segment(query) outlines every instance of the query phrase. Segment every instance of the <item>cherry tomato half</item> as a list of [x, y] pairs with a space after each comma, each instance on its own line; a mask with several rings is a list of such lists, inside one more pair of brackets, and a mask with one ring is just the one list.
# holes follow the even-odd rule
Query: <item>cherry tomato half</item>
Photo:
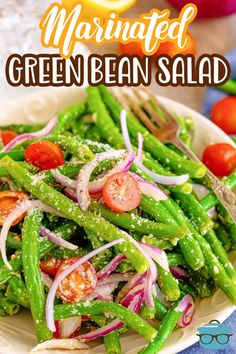
[[132, 210], [136, 208], [140, 204], [141, 192], [138, 184], [134, 177], [130, 174], [125, 172], [120, 172], [114, 174], [108, 178], [103, 188], [103, 196], [105, 203], [108, 207], [114, 211], [119, 213]]
[[43, 140], [41, 141], [35, 142], [30, 145], [26, 148], [25, 155], [25, 160], [33, 165], [37, 167], [42, 171], [44, 170], [53, 169], [63, 165], [64, 163], [64, 157], [62, 151], [59, 146], [49, 141]]
[[217, 143], [207, 147], [204, 152], [202, 160], [203, 160], [203, 162], [215, 175], [219, 177], [228, 176], [236, 167], [236, 149], [229, 144], [225, 143]]
[[232, 96], [228, 97], [227, 97], [220, 100], [212, 107], [211, 116], [212, 121], [224, 131], [228, 134], [236, 134], [236, 97], [230, 97]]
[[196, 41], [193, 36], [189, 33], [188, 34], [188, 41], [186, 45], [182, 50], [177, 48], [174, 43], [170, 42], [165, 42], [161, 43], [156, 53], [155, 52], [155, 57], [163, 55], [167, 55], [171, 57], [175, 57], [174, 56], [179, 54], [184, 55], [188, 55], [190, 54], [195, 55], [196, 53]]
[[18, 134], [13, 131], [9, 130], [5, 130], [7, 131], [2, 131], [0, 132], [0, 136], [2, 140], [3, 145], [5, 146], [10, 142], [16, 137], [17, 137]]
[[[61, 282], [57, 292], [60, 297], [66, 302], [75, 302], [79, 301], [82, 297], [90, 295], [96, 287], [97, 281], [97, 277], [95, 269], [93, 265], [89, 262], [85, 262], [75, 270], [72, 272]], [[80, 259], [75, 257], [63, 261], [59, 267], [58, 271], [56, 275], [57, 276], [70, 266]]]
[[55, 277], [59, 268], [59, 267], [63, 261], [63, 260], [52, 257], [46, 260], [42, 260], [40, 263], [40, 269], [45, 273], [52, 277]]
[[[0, 226], [2, 226], [6, 217], [15, 209], [17, 205], [21, 203], [25, 200], [29, 199], [29, 197], [26, 193], [20, 192], [15, 192], [10, 190], [0, 191]], [[16, 225], [24, 218], [25, 214], [24, 212], [21, 216], [16, 219], [12, 225], [12, 226]]]

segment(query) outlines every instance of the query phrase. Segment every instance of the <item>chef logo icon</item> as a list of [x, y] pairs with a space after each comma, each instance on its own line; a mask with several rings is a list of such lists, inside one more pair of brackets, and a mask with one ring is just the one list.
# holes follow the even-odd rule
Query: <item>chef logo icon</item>
[[212, 320], [207, 324], [203, 326], [198, 328], [199, 335], [198, 333], [197, 335], [199, 336], [200, 342], [200, 346], [205, 349], [214, 349], [216, 350], [221, 349], [225, 349], [229, 344], [230, 337], [232, 336], [231, 329], [228, 327], [222, 324], [220, 324], [220, 322], [216, 320]]

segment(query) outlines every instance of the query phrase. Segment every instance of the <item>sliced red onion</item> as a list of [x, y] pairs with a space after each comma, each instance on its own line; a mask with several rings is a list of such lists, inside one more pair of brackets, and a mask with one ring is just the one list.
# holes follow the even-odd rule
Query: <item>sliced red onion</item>
[[183, 269], [177, 266], [173, 266], [175, 267], [171, 267], [170, 270], [172, 274], [175, 278], [176, 279], [185, 279], [189, 278], [189, 274]]
[[175, 309], [176, 312], [182, 312], [182, 315], [178, 323], [178, 324], [180, 327], [184, 327], [188, 326], [191, 322], [195, 311], [195, 304], [193, 299], [191, 295], [188, 294], [181, 300], [179, 304]]
[[78, 249], [78, 246], [71, 243], [63, 239], [57, 234], [54, 233], [46, 228], [47, 227], [42, 226], [41, 225], [40, 230], [41, 235], [46, 237], [51, 241], [57, 245], [61, 247], [63, 247], [67, 249], [74, 250]]
[[58, 117], [53, 117], [44, 128], [36, 132], [32, 133], [26, 133], [19, 135], [16, 137], [5, 146], [2, 150], [2, 152], [6, 152], [10, 151], [13, 147], [21, 143], [26, 140], [34, 138], [37, 138], [49, 136], [55, 128], [58, 122]]
[[63, 349], [67, 350], [84, 349], [88, 349], [89, 347], [85, 343], [81, 343], [80, 340], [79, 340], [75, 338], [70, 338], [72, 339], [52, 339], [39, 344], [35, 347], [33, 349], [30, 353], [41, 352], [39, 351], [44, 351], [44, 352], [51, 349]]
[[68, 188], [67, 187], [64, 191], [64, 193], [68, 198], [77, 203], [77, 198], [75, 192], [76, 191]]
[[50, 288], [53, 282], [53, 280], [49, 275], [42, 271], [41, 272], [43, 284], [49, 288]]
[[85, 298], [86, 301], [90, 301], [97, 298], [101, 298], [105, 299], [108, 295], [109, 297], [118, 286], [119, 282], [113, 282], [107, 284], [99, 285], [99, 282], [95, 290], [92, 294]]
[[154, 307], [153, 297], [152, 292], [152, 284], [156, 282], [157, 278], [157, 270], [156, 266], [151, 257], [147, 251], [148, 248], [144, 249], [146, 248], [141, 244], [140, 244], [135, 240], [127, 233], [123, 231], [123, 232], [128, 240], [135, 245], [135, 246], [142, 254], [145, 258], [149, 265], [149, 268], [147, 276], [145, 282], [144, 295], [145, 303], [150, 307]]
[[59, 321], [59, 329], [60, 337], [64, 339], [70, 338], [81, 326], [81, 316], [78, 316], [74, 317], [66, 318], [64, 319]]
[[128, 282], [134, 277], [134, 273], [114, 273], [104, 278], [98, 280], [98, 284], [100, 285], [104, 285], [109, 284], [115, 282]]
[[114, 259], [101, 270], [97, 273], [98, 279], [102, 279], [106, 277], [112, 273], [119, 265], [122, 262], [126, 259], [126, 257], [122, 255], [117, 255]]
[[81, 258], [77, 261], [71, 265], [56, 277], [49, 291], [46, 302], [46, 319], [47, 325], [50, 330], [54, 332], [56, 331], [54, 320], [54, 313], [53, 311], [54, 301], [56, 294], [58, 288], [61, 282], [73, 271], [87, 261], [98, 254], [105, 251], [105, 250], [123, 242], [124, 242], [124, 239], [118, 239], [103, 246], [89, 253], [85, 256]]
[[144, 141], [143, 137], [141, 133], [138, 133], [138, 149], [137, 158], [142, 164], [143, 158], [143, 145]]
[[132, 173], [132, 175], [137, 181], [142, 194], [149, 196], [158, 201], [168, 199], [168, 197], [163, 190], [156, 185], [145, 180], [140, 177], [134, 173]]
[[88, 209], [91, 200], [89, 194], [89, 182], [91, 175], [93, 171], [99, 164], [101, 162], [105, 160], [117, 159], [120, 158], [126, 154], [125, 150], [113, 150], [105, 152], [98, 154], [96, 154], [93, 160], [90, 162], [83, 166], [79, 173], [78, 177], [77, 182], [76, 194], [79, 206], [84, 212]]
[[216, 213], [216, 209], [217, 208], [213, 207], [207, 211], [208, 216], [212, 219], [215, 217]]
[[129, 291], [127, 295], [120, 301], [120, 304], [123, 306], [128, 307], [129, 305], [133, 300], [136, 296], [144, 293], [144, 284], [140, 284]]
[[51, 170], [50, 171], [55, 180], [58, 182], [63, 186], [70, 189], [76, 189], [77, 183], [75, 180], [73, 180], [59, 172], [59, 170], [55, 169]]
[[193, 190], [198, 200], [200, 200], [206, 196], [210, 192], [208, 188], [207, 189], [204, 185], [198, 184], [193, 184], [192, 187], [193, 185]]
[[9, 270], [12, 270], [12, 266], [10, 264], [7, 259], [6, 250], [6, 242], [8, 233], [10, 228], [15, 220], [23, 214], [32, 209], [36, 208], [42, 211], [47, 212], [54, 213], [54, 211], [57, 216], [58, 212], [54, 209], [50, 207], [45, 205], [41, 202], [36, 200], [26, 200], [21, 203], [17, 205], [15, 209], [10, 213], [8, 215], [5, 219], [0, 233], [0, 250], [2, 258], [6, 266]]
[[[134, 161], [135, 165], [144, 172], [146, 173], [156, 182], [163, 185], [181, 185], [186, 182], [189, 178], [189, 175], [187, 174], [182, 175], [178, 176], [168, 176], [162, 175], [155, 173], [147, 168], [136, 158]], [[127, 126], [126, 111], [122, 109], [120, 117], [122, 134], [124, 138], [124, 142], [127, 149], [130, 153], [133, 152], [132, 144], [131, 143]]]
[[145, 243], [141, 242], [141, 244], [146, 253], [161, 266], [164, 270], [168, 271], [170, 270], [169, 268], [167, 256], [165, 252], [165, 251], [159, 249], [155, 247]]
[[[110, 333], [123, 327], [123, 322], [118, 319], [115, 319], [107, 325], [96, 330], [88, 333], [79, 337], [80, 340], [84, 341], [93, 340], [104, 336]], [[139, 294], [132, 301], [127, 308], [136, 313], [140, 310], [142, 304], [143, 298], [143, 296]]]
[[109, 171], [101, 176], [99, 176], [93, 181], [89, 183], [89, 193], [93, 194], [97, 194], [102, 192], [102, 189], [107, 179], [112, 175], [116, 173], [121, 171], [125, 172], [129, 171], [130, 168], [135, 158], [135, 154], [133, 153], [129, 154], [125, 153], [124, 154], [121, 158], [117, 163], [114, 168], [113, 168]]
[[128, 283], [124, 285], [124, 286], [119, 292], [117, 296], [115, 301], [116, 303], [120, 303], [120, 302], [129, 292], [132, 289], [143, 283], [143, 282], [146, 277], [146, 273], [138, 274], [138, 273], [132, 277], [128, 282]]

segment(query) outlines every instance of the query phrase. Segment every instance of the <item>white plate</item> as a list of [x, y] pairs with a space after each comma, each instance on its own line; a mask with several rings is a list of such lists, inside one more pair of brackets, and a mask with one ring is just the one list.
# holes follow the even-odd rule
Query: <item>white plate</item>
[[[21, 97], [13, 102], [7, 102], [0, 112], [0, 124], [39, 122], [45, 122], [55, 114], [56, 114], [70, 105], [84, 99], [84, 89], [71, 88], [69, 89], [62, 89], [46, 90], [25, 96]], [[179, 329], [175, 331], [160, 354], [174, 354], [190, 346], [198, 341], [197, 332], [198, 327], [214, 319], [218, 320], [221, 322], [228, 318], [233, 312], [235, 308], [222, 292], [219, 288], [211, 297], [198, 301], [196, 305], [196, 312], [191, 325], [184, 329]], [[34, 335], [33, 323], [30, 316], [26, 311], [24, 311], [12, 318], [7, 317], [0, 319], [0, 354], [27, 354], [36, 344], [36, 339]], [[181, 104], [163, 97], [158, 97], [168, 109], [182, 116], [192, 116], [195, 122], [194, 147], [197, 154], [201, 155], [204, 147], [212, 142], [225, 142], [232, 143], [228, 136], [208, 120], [198, 113]], [[123, 353], [128, 354], [135, 354], [147, 343], [137, 334], [130, 332], [122, 337], [122, 343]], [[104, 354], [104, 346], [99, 344], [96, 348], [92, 348], [85, 351], [75, 351], [72, 353], [95, 354]], [[43, 352], [46, 354], [55, 353], [59, 354], [69, 353], [69, 351], [50, 351]]]

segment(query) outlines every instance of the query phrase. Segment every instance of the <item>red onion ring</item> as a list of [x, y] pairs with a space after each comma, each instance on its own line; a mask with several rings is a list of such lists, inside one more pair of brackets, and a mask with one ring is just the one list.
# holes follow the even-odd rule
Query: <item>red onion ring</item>
[[[142, 170], [142, 171], [146, 173], [156, 182], [163, 185], [181, 185], [186, 182], [189, 179], [189, 175], [187, 174], [182, 175], [178, 176], [168, 176], [162, 175], [155, 173], [147, 168], [136, 158], [134, 161], [135, 165]], [[125, 145], [127, 149], [130, 153], [133, 152], [132, 144], [131, 143], [127, 126], [126, 114], [127, 114], [125, 110], [122, 110], [121, 113], [120, 118], [122, 134], [123, 136]]]
[[185, 279], [189, 278], [189, 274], [183, 269], [177, 266], [173, 266], [175, 267], [171, 267], [170, 270], [172, 274], [175, 278], [176, 279]]
[[155, 247], [150, 245], [143, 242], [140, 243], [140, 244], [148, 255], [160, 265], [164, 270], [169, 271], [170, 269], [169, 270], [168, 260], [165, 251], [159, 249]]
[[43, 226], [41, 226], [40, 229], [40, 234], [43, 236], [47, 237], [47, 239], [48, 239], [57, 245], [61, 247], [63, 247], [67, 249], [74, 250], [78, 249], [78, 246], [71, 243], [63, 239], [58, 235], [57, 235]]
[[195, 304], [193, 299], [191, 295], [188, 294], [181, 300], [175, 311], [178, 311], [183, 312], [181, 317], [179, 321], [178, 320], [178, 325], [181, 327], [185, 327], [189, 325], [191, 323], [195, 310]]
[[117, 255], [114, 259], [101, 270], [97, 273], [98, 279], [100, 279], [100, 280], [107, 277], [108, 276], [117, 268], [120, 263], [126, 259], [126, 257], [122, 255]]
[[142, 193], [143, 194], [149, 196], [158, 201], [168, 199], [168, 197], [163, 190], [156, 185], [145, 180], [140, 177], [136, 174], [135, 173], [131, 173], [138, 183], [140, 189]]
[[142, 164], [143, 158], [143, 147], [144, 139], [141, 133], [138, 133], [138, 149], [137, 158]]
[[58, 122], [58, 117], [53, 117], [44, 128], [36, 132], [32, 133], [25, 133], [17, 136], [5, 146], [2, 150], [2, 152], [7, 152], [9, 151], [15, 146], [26, 140], [34, 138], [38, 138], [42, 137], [49, 136], [55, 128]]

